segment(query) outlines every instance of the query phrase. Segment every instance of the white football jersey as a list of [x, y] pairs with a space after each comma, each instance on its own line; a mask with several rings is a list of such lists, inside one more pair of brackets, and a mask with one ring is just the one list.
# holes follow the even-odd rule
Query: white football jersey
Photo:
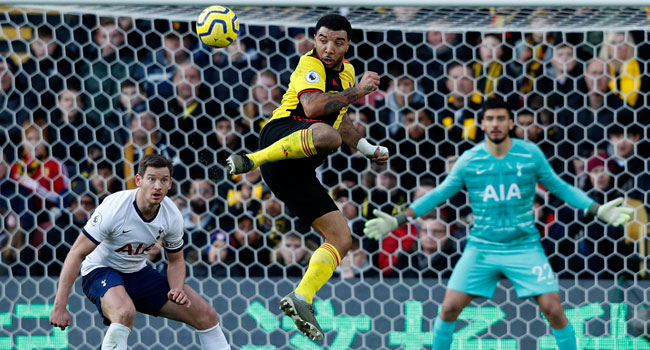
[[172, 200], [166, 197], [162, 201], [158, 212], [154, 218], [146, 221], [135, 202], [138, 189], [122, 191], [109, 195], [96, 209], [82, 230], [83, 234], [99, 246], [82, 261], [81, 272], [84, 276], [94, 269], [101, 267], [110, 267], [124, 273], [131, 273], [136, 272], [145, 267], [148, 252], [156, 243], [159, 239], [163, 239], [163, 246], [167, 252], [177, 252], [183, 249], [183, 218], [180, 212]]

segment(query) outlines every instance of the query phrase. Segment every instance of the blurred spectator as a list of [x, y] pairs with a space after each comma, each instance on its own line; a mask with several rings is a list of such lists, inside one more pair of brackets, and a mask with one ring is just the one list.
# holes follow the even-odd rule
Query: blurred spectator
[[553, 40], [553, 36], [551, 32], [546, 32], [542, 28], [548, 26], [548, 21], [550, 14], [545, 10], [539, 10], [530, 15], [529, 21], [534, 28], [540, 28], [540, 30], [522, 34], [523, 38], [519, 40], [515, 43], [514, 56], [521, 65], [514, 65], [513, 68], [517, 69], [516, 76], [520, 77], [519, 90], [522, 94], [526, 95], [535, 89], [535, 80], [543, 74], [545, 65], [551, 58], [552, 53], [551, 46]]
[[51, 135], [50, 139], [52, 146], [52, 155], [56, 158], [62, 160], [67, 168], [68, 173], [73, 177], [84, 172], [88, 173], [90, 170], [85, 160], [89, 158], [87, 151], [90, 145], [97, 142], [101, 144], [106, 144], [110, 139], [108, 131], [97, 122], [87, 119], [84, 110], [84, 102], [81, 94], [77, 87], [73, 86], [61, 90], [58, 97], [56, 109], [50, 115], [50, 123], [48, 131]]
[[[573, 271], [585, 271], [578, 276], [596, 276], [600, 278], [616, 278], [620, 276], [620, 272], [625, 271], [628, 265], [627, 260], [633, 252], [633, 246], [626, 244], [624, 228], [606, 225], [599, 221], [584, 217], [583, 213], [579, 211], [579, 219], [583, 222], [581, 238], [578, 243], [578, 251], [584, 259], [576, 259], [577, 266], [573, 266]], [[622, 196], [614, 187], [614, 180], [608, 166], [609, 161], [606, 153], [599, 153], [589, 159], [587, 167], [590, 188], [586, 193], [600, 204]]]
[[213, 164], [224, 164], [229, 155], [240, 150], [242, 146], [241, 137], [236, 132], [233, 119], [225, 116], [216, 118], [215, 125], [212, 133], [207, 136], [207, 144], [210, 150], [210, 153], [214, 159]]
[[[475, 120], [480, 109], [480, 105], [473, 100], [472, 94], [475, 88], [475, 83], [471, 67], [461, 63], [455, 62], [448, 65], [445, 86], [448, 92], [447, 100], [445, 104], [445, 108], [438, 112], [438, 122], [447, 128], [448, 134], [446, 138], [455, 143], [459, 143], [464, 140], [479, 141], [482, 136]], [[458, 152], [454, 147], [444, 147], [441, 151], [443, 156], [449, 155], [453, 152]]]
[[560, 42], [553, 47], [551, 60], [547, 67], [543, 78], [537, 83], [537, 91], [547, 95], [548, 105], [553, 108], [560, 107], [567, 105], [576, 105], [583, 100], [582, 96], [583, 92], [579, 90], [578, 80], [583, 74], [583, 65], [578, 63], [576, 59], [576, 50], [574, 46], [564, 42]]
[[294, 51], [300, 56], [304, 55], [308, 52], [314, 48], [314, 43], [311, 37], [310, 37], [303, 31], [298, 31], [293, 37]]
[[[53, 262], [47, 265], [48, 275], [59, 276], [65, 258], [93, 212], [97, 206], [97, 201], [92, 193], [87, 192], [77, 196], [71, 197], [69, 210], [65, 211], [55, 222], [55, 227], [49, 230], [47, 234], [47, 254], [52, 254]], [[41, 255], [45, 254], [41, 251]]]
[[476, 104], [481, 104], [484, 98], [490, 97], [497, 94], [508, 101], [512, 105], [517, 104], [519, 99], [514, 93], [514, 83], [512, 79], [515, 75], [509, 70], [511, 66], [505, 65], [509, 58], [504, 53], [503, 39], [502, 34], [492, 33], [488, 33], [483, 35], [479, 42], [478, 53], [479, 60], [473, 63], [472, 68], [473, 76], [476, 81], [476, 89], [471, 98], [472, 102]]
[[30, 92], [36, 94], [40, 106], [48, 110], [54, 107], [56, 102], [56, 95], [63, 87], [64, 80], [69, 77], [74, 73], [73, 65], [71, 60], [65, 58], [70, 55], [55, 37], [54, 33], [50, 27], [45, 24], [37, 28], [35, 37], [29, 44], [30, 51], [27, 60], [22, 63], [22, 69], [26, 74], [29, 82]]
[[100, 202], [107, 196], [112, 193], [114, 193], [123, 189], [121, 181], [115, 175], [113, 165], [107, 161], [100, 161], [92, 171], [89, 176], [89, 181], [90, 191], [95, 193]]
[[424, 96], [414, 79], [408, 76], [402, 76], [391, 81], [390, 86], [385, 97], [383, 106], [378, 105], [379, 115], [379, 120], [384, 126], [388, 128], [390, 137], [396, 137], [404, 120], [404, 108], [420, 109], [425, 103]]
[[243, 113], [244, 117], [241, 122], [250, 130], [259, 133], [261, 129], [276, 108], [280, 106], [283, 92], [282, 88], [279, 87], [276, 74], [269, 70], [265, 70], [258, 73], [254, 76], [250, 83], [250, 88], [249, 101], [243, 107]]
[[599, 57], [608, 65], [607, 69], [611, 78], [609, 85], [610, 91], [624, 101], [631, 107], [637, 107], [641, 105], [643, 99], [638, 97], [642, 88], [641, 84], [642, 76], [641, 66], [636, 57], [636, 45], [630, 32], [608, 32], [605, 36], [603, 44], [600, 50]]
[[[188, 230], [192, 231], [196, 230], [211, 231], [218, 227], [216, 220], [216, 216], [222, 211], [222, 205], [219, 198], [216, 196], [215, 185], [208, 180], [202, 179], [196, 179], [191, 181], [189, 196], [189, 205], [190, 209], [189, 214], [183, 226]], [[196, 244], [202, 246], [205, 244]]]
[[416, 18], [417, 15], [420, 10], [420, 8], [414, 7], [401, 7], [397, 6], [392, 8], [392, 14], [398, 22], [409, 22]]
[[650, 161], [642, 154], [641, 149], [648, 147], [647, 140], [644, 139], [644, 131], [641, 126], [634, 124], [624, 129], [618, 126], [611, 127], [608, 131], [608, 137], [611, 144], [612, 167], [612, 171], [616, 178], [616, 188], [624, 192], [629, 196], [644, 203], [648, 204], [646, 195], [650, 189], [650, 175], [648, 171], [650, 168]]
[[[24, 90], [15, 85], [19, 79], [16, 75], [16, 68], [11, 61], [0, 55], [0, 104], [3, 108], [0, 109], [0, 127], [4, 130], [8, 131], [7, 135], [14, 144], [20, 144], [21, 132], [20, 127], [29, 117], [32, 109], [36, 104], [32, 95], [24, 95]], [[4, 135], [0, 135], [0, 144], [4, 145], [7, 141]], [[13, 150], [9, 153], [14, 154], [16, 150]]]
[[[39, 257], [40, 249], [46, 237], [45, 235], [52, 225], [53, 221], [67, 204], [65, 196], [69, 189], [69, 180], [66, 169], [59, 160], [50, 155], [45, 121], [37, 118], [33, 123], [29, 121], [23, 122], [23, 139], [20, 150], [20, 157], [13, 165], [11, 169], [11, 179], [17, 183], [18, 191], [11, 200], [12, 209], [20, 216], [20, 229], [28, 235], [26, 240], [29, 244], [29, 248], [23, 248], [20, 253], [21, 261], [29, 263], [30, 273], [37, 274], [44, 274], [45, 272], [42, 265], [30, 263]], [[19, 275], [27, 271], [13, 271]]]
[[121, 173], [126, 184], [127, 189], [136, 189], [135, 176], [139, 160], [146, 155], [156, 153], [171, 159], [174, 155], [173, 151], [168, 146], [165, 135], [159, 132], [157, 122], [155, 117], [151, 112], [145, 111], [135, 115], [131, 122], [130, 128], [131, 132], [131, 137], [124, 146], [124, 154], [121, 164]]
[[[405, 157], [406, 161], [402, 163], [402, 159], [397, 159], [391, 160], [391, 169], [401, 172], [408, 170], [414, 174], [420, 174], [425, 173], [428, 169], [429, 160], [435, 157], [436, 153], [436, 146], [432, 139], [436, 140], [436, 136], [430, 137], [435, 132], [442, 133], [438, 126], [433, 124], [433, 118], [426, 109], [415, 110], [407, 109], [404, 112], [403, 128], [399, 132], [405, 135], [398, 144], [394, 154], [399, 154]], [[405, 188], [413, 188], [415, 185], [415, 176], [408, 177], [404, 176], [402, 179], [402, 183]]]
[[136, 57], [140, 60], [144, 60], [150, 51], [145, 47], [143, 47], [144, 39], [144, 33], [151, 31], [151, 26], [149, 20], [137, 19], [130, 16], [120, 16], [117, 20], [118, 28], [125, 34], [127, 46], [137, 50]]
[[207, 248], [208, 262], [212, 264], [220, 263], [224, 262], [228, 260], [229, 251], [227, 247], [228, 245], [228, 235], [221, 231], [217, 231], [210, 235], [210, 244]]
[[339, 265], [336, 269], [335, 272], [343, 279], [366, 277], [372, 277], [369, 275], [373, 273], [367, 252], [359, 246], [359, 239], [353, 238], [351, 246], [347, 254], [342, 259]]
[[163, 37], [162, 48], [153, 53], [153, 55], [141, 64], [136, 71], [133, 77], [138, 81], [143, 82], [143, 86], [147, 96], [152, 97], [156, 96], [164, 101], [173, 96], [174, 92], [174, 88], [172, 81], [177, 65], [188, 60], [190, 56], [189, 50], [182, 46], [181, 34], [175, 31], [170, 31]]
[[309, 241], [304, 242], [304, 237], [294, 232], [283, 234], [281, 240], [272, 251], [270, 260], [272, 264], [268, 272], [269, 276], [292, 277], [302, 277], [309, 263], [312, 253], [317, 247], [316, 243]]
[[[399, 227], [381, 241], [381, 249], [378, 256], [377, 265], [384, 276], [389, 276], [393, 275], [393, 268], [398, 261], [400, 252], [410, 251], [417, 237], [417, 228], [413, 222]], [[413, 195], [413, 202], [434, 188], [433, 184], [425, 183], [416, 188]]]
[[3, 220], [0, 224], [0, 275], [8, 275], [10, 271], [9, 267], [17, 258], [19, 250], [24, 243], [25, 236], [20, 229], [20, 225], [19, 218], [15, 212], [13, 212], [10, 201], [12, 196], [16, 195], [12, 181], [10, 177], [10, 165], [6, 162], [4, 152], [0, 152], [0, 220]]
[[144, 102], [146, 97], [139, 84], [137, 84], [131, 79], [126, 79], [121, 84], [119, 98], [114, 113], [106, 118], [106, 125], [114, 129], [114, 136], [115, 142], [119, 145], [124, 145], [130, 136], [130, 128], [131, 122], [136, 113], [143, 112], [148, 106]]
[[217, 217], [222, 213], [223, 206], [216, 195], [215, 186], [212, 182], [204, 179], [196, 179], [191, 181], [188, 196], [189, 210], [185, 211], [185, 222], [184, 226], [187, 232], [186, 238], [189, 241], [184, 250], [187, 261], [191, 263], [198, 261], [201, 255], [202, 247], [207, 247], [209, 243], [210, 234], [218, 230], [219, 226]]
[[426, 43], [417, 49], [417, 58], [426, 63], [425, 71], [422, 78], [421, 84], [424, 91], [428, 94], [435, 93], [438, 89], [439, 80], [445, 73], [445, 66], [455, 60], [462, 62], [468, 61], [472, 55], [470, 48], [462, 43], [462, 34], [453, 32], [429, 31], [425, 33], [426, 37]]
[[[228, 212], [235, 216], [244, 213], [257, 213], [261, 208], [261, 202], [264, 192], [264, 186], [262, 182], [260, 169], [255, 170], [241, 175], [233, 176], [233, 180], [237, 180], [234, 188], [229, 188], [227, 194]], [[276, 216], [276, 214], [271, 216]]]
[[364, 240], [363, 245], [366, 248], [374, 243], [371, 239], [366, 240], [364, 239], [363, 228], [365, 221], [360, 214], [360, 206], [353, 201], [352, 197], [355, 190], [348, 188], [344, 184], [333, 191], [333, 195], [335, 203], [345, 218], [353, 238], [357, 237]]
[[160, 119], [160, 126], [169, 136], [169, 141], [177, 156], [174, 160], [177, 165], [184, 165], [174, 173], [174, 179], [185, 179], [188, 174], [190, 178], [207, 178], [205, 168], [215, 164], [213, 155], [208, 151], [198, 152], [204, 147], [206, 136], [214, 129], [214, 118], [221, 114], [221, 108], [219, 103], [208, 98], [209, 92], [202, 83], [200, 67], [188, 60], [179, 64], [173, 77], [173, 82], [176, 94], [174, 99], [168, 102], [166, 112]]
[[538, 143], [542, 139], [544, 135], [544, 131], [535, 120], [535, 114], [530, 110], [521, 110], [517, 115], [516, 122], [516, 126], [514, 131], [516, 136], [521, 139], [527, 140], [533, 143]]
[[601, 60], [596, 58], [590, 61], [587, 66], [587, 70], [582, 83], [586, 88], [586, 98], [581, 96], [579, 100], [571, 100], [566, 110], [558, 113], [558, 123], [566, 129], [568, 139], [580, 149], [590, 153], [605, 149], [605, 130], [614, 123], [619, 116], [624, 119], [623, 101], [609, 91], [610, 74], [606, 69], [606, 64]]
[[417, 220], [416, 231], [418, 241], [408, 250], [399, 251], [399, 255], [394, 268], [400, 274], [402, 278], [435, 278], [437, 277], [448, 278], [451, 274], [453, 267], [460, 257], [460, 251], [455, 243], [455, 240], [448, 231], [447, 226], [441, 221], [431, 217], [424, 217]]
[[380, 173], [375, 179], [375, 183], [371, 186], [372, 188], [369, 192], [368, 197], [363, 202], [363, 207], [362, 211], [368, 215], [370, 215], [375, 208], [388, 213], [394, 213], [402, 205], [406, 202], [406, 194], [400, 184], [398, 184], [398, 178], [392, 171], [388, 170]]
[[255, 227], [254, 219], [249, 216], [239, 216], [237, 219], [237, 225], [230, 237], [229, 242], [229, 247], [233, 250], [233, 254], [227, 254], [233, 258], [228, 263], [236, 262], [237, 264], [233, 265], [233, 275], [248, 277], [257, 276], [264, 276], [264, 272], [270, 261], [270, 249], [266, 242], [264, 237]]
[[291, 223], [288, 217], [285, 213], [283, 203], [280, 201], [267, 189], [263, 194], [263, 202], [260, 215], [258, 218], [258, 226], [261, 231], [266, 233], [271, 232], [282, 233], [287, 232], [292, 229]]
[[101, 121], [106, 117], [108, 113], [116, 108], [121, 82], [130, 77], [134, 76], [138, 66], [133, 49], [126, 44], [124, 32], [118, 27], [115, 18], [104, 17], [100, 19], [98, 28], [94, 32], [94, 46], [89, 46], [84, 55], [90, 62], [82, 68], [81, 75], [84, 80], [84, 91], [89, 97], [87, 105], [90, 119]]

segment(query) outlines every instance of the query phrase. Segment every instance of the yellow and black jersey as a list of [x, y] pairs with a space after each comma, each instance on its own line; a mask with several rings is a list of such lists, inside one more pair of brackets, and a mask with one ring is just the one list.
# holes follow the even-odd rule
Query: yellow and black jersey
[[326, 68], [317, 56], [316, 52], [313, 50], [302, 56], [295, 70], [290, 77], [290, 82], [287, 90], [283, 97], [281, 106], [274, 111], [269, 121], [288, 117], [296, 120], [307, 121], [315, 121], [327, 123], [337, 130], [348, 108], [347, 106], [341, 109], [338, 113], [322, 116], [315, 119], [311, 119], [306, 116], [302, 105], [299, 99], [301, 94], [307, 92], [317, 92], [338, 93], [355, 85], [355, 73], [354, 68], [351, 63], [345, 59], [341, 71], [330, 70]]

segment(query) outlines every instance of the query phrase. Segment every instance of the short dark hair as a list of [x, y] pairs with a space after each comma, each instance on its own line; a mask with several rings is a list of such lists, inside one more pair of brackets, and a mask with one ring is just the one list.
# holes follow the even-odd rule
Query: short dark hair
[[495, 96], [485, 99], [482, 105], [482, 110], [483, 116], [487, 110], [492, 109], [498, 109], [502, 108], [507, 110], [509, 119], [513, 119], [513, 115], [511, 110], [508, 104], [502, 97], [498, 96]]
[[626, 126], [627, 127], [622, 127], [618, 125], [611, 126], [608, 130], [608, 137], [617, 136], [637, 136], [643, 139], [644, 132], [644, 128], [636, 123]]
[[348, 40], [350, 40], [352, 30], [351, 25], [347, 18], [341, 15], [335, 14], [327, 14], [320, 18], [317, 23], [315, 27], [316, 34], [320, 28], [324, 27], [334, 31], [345, 30], [348, 36]]
[[158, 168], [168, 167], [171, 177], [173, 174], [173, 165], [172, 161], [161, 155], [157, 154], [150, 154], [141, 158], [138, 164], [138, 169], [137, 174], [141, 176], [145, 174], [147, 167]]

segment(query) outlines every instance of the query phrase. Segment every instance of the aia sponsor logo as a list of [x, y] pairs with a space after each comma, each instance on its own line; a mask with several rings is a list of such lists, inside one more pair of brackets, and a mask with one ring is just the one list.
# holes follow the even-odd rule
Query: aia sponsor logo
[[147, 246], [143, 243], [138, 243], [136, 247], [135, 244], [129, 243], [115, 250], [115, 252], [120, 253], [124, 253], [128, 255], [143, 255], [148, 253], [155, 244], [155, 243]]

